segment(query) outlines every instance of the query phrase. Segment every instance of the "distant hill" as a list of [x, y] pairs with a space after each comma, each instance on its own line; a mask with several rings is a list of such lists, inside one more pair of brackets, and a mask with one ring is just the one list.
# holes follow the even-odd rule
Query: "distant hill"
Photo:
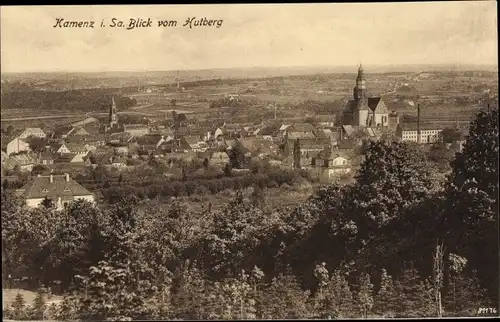
[[[181, 81], [188, 80], [219, 78], [238, 78], [269, 77], [293, 75], [302, 75], [322, 73], [357, 73], [357, 65], [351, 66], [308, 66], [274, 67], [224, 68], [214, 69], [192, 70], [140, 71], [124, 71], [102, 72], [54, 72], [10, 73], [2, 73], [2, 80], [13, 81], [23, 79], [34, 79], [45, 80], [64, 79], [69, 80], [77, 78], [128, 78], [132, 77], [136, 78], [153, 79], [160, 78], [175, 81], [178, 71]], [[481, 71], [498, 72], [498, 65], [492, 65], [411, 65], [365, 65], [365, 72], [370, 73], [412, 72], [431, 71]]]

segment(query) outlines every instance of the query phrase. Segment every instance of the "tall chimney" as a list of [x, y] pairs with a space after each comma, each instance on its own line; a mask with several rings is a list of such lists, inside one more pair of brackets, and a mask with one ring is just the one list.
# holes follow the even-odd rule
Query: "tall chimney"
[[67, 173], [65, 173], [65, 178], [66, 182], [69, 182], [69, 174]]
[[420, 104], [417, 104], [417, 143], [420, 144], [421, 142], [421, 137], [420, 132], [421, 134], [420, 127]]
[[50, 178], [50, 183], [53, 183], [53, 176], [51, 173]]

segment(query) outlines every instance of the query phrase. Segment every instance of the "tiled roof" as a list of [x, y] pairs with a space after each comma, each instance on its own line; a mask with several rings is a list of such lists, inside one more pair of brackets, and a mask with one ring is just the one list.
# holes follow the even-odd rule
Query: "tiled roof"
[[56, 164], [57, 163], [66, 163], [71, 162], [71, 160], [78, 154], [74, 153], [64, 153], [60, 155], [55, 159]]
[[287, 135], [288, 139], [311, 139], [316, 137], [316, 135], [312, 132], [294, 132], [288, 131]]
[[249, 138], [243, 138], [245, 139], [240, 139], [238, 140], [243, 146], [244, 147], [250, 151], [255, 152], [260, 151], [261, 153], [265, 153], [272, 152], [276, 151], [278, 147], [272, 142], [268, 140], [263, 139]]
[[40, 176], [35, 178], [30, 182], [25, 185], [22, 189], [23, 191], [22, 196], [29, 199], [32, 198], [43, 198], [47, 196], [48, 198], [67, 197], [91, 195], [91, 192], [90, 192], [71, 178], [70, 177], [68, 182], [65, 175], [53, 175], [53, 183], [50, 182], [50, 176]]
[[68, 149], [71, 153], [81, 153], [88, 152], [83, 144], [73, 143], [75, 142], [71, 142], [65, 144]]
[[5, 161], [7, 162], [21, 165], [22, 166], [31, 164], [35, 163], [35, 160], [31, 155], [23, 153], [22, 154], [12, 155]]
[[296, 123], [294, 124], [293, 124], [289, 127], [287, 129], [288, 132], [313, 132], [315, 129], [313, 125], [308, 123]]
[[34, 135], [39, 134], [45, 135], [44, 131], [40, 128], [27, 128], [20, 134], [24, 134], [26, 132], [30, 134], [30, 135]]
[[195, 145], [200, 143], [204, 141], [197, 136], [194, 136], [190, 135], [192, 136], [184, 136], [184, 140], [190, 145]]

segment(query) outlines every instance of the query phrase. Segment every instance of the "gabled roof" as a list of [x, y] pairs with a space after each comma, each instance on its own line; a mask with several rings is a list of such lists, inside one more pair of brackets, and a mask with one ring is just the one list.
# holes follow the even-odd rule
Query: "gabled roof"
[[388, 111], [386, 105], [385, 106], [384, 102], [381, 97], [371, 97], [369, 98], [368, 99], [368, 105], [370, 109], [376, 113], [388, 113]]
[[350, 158], [348, 154], [344, 152], [337, 149], [326, 149], [322, 151], [315, 157], [325, 160], [333, 160], [338, 157], [341, 157], [346, 159], [349, 160]]
[[20, 134], [24, 134], [26, 131], [26, 133], [30, 133], [30, 135], [34, 135], [39, 134], [45, 135], [45, 132], [40, 128], [27, 128]]
[[68, 182], [65, 175], [53, 175], [53, 183], [50, 182], [50, 176], [40, 176], [28, 183], [22, 188], [23, 192], [21, 196], [28, 199], [33, 198], [43, 198], [47, 196], [48, 198], [67, 197], [91, 195], [91, 192], [90, 192], [71, 178], [70, 177]]
[[315, 128], [312, 124], [308, 123], [296, 123], [294, 124], [293, 124], [289, 127], [287, 129], [288, 132], [314, 132]]
[[342, 126], [347, 135], [350, 136], [355, 132], [355, 129], [350, 125], [344, 125]]
[[354, 149], [355, 145], [355, 143], [350, 140], [340, 140], [339, 142], [338, 140], [337, 147], [338, 149], [347, 150], [349, 150]]
[[71, 153], [82, 153], [87, 152], [87, 150], [83, 144], [73, 143], [75, 142], [68, 142], [70, 143], [65, 143], [66, 146]]
[[68, 163], [72, 161], [77, 155], [77, 153], [64, 153], [56, 157], [55, 162], [58, 163]]
[[73, 127], [67, 134], [67, 135], [74, 136], [88, 136], [90, 135], [84, 128], [80, 127]]
[[249, 151], [254, 152], [269, 153], [274, 152], [278, 149], [277, 145], [272, 142], [268, 140], [255, 138], [245, 138], [237, 140]]
[[133, 137], [131, 141], [138, 143], [140, 145], [157, 145], [164, 136], [161, 134], [147, 134], [147, 135], [135, 137]]
[[183, 138], [190, 146], [195, 145], [202, 143], [204, 143], [204, 141], [197, 136], [184, 136]]
[[258, 130], [256, 134], [259, 135], [272, 135], [279, 131], [280, 125], [278, 124], [270, 124], [268, 125], [267, 125]]
[[63, 145], [66, 146], [65, 143], [58, 142], [57, 142], [50, 143], [49, 147], [55, 151], [59, 150]]
[[22, 166], [31, 164], [35, 163], [35, 159], [31, 155], [23, 153], [22, 154], [12, 155], [8, 158], [5, 161], [5, 162], [14, 164], [18, 164]]

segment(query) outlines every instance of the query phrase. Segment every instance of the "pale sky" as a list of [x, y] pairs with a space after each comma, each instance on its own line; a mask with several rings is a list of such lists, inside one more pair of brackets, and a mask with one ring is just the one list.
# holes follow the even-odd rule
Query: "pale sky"
[[[178, 5], [69, 6], [19, 6], [1, 7], [1, 72], [58, 71], [140, 71], [242, 67], [316, 66], [321, 65], [334, 66], [364, 64], [370, 65], [429, 64], [497, 64], [498, 51], [496, 1], [461, 1], [457, 2], [334, 4], [274, 4]], [[130, 18], [152, 18], [152, 28], [100, 28], [101, 19], [110, 24], [113, 17], [128, 23]], [[182, 26], [188, 17], [224, 20], [221, 27], [194, 27], [190, 29]], [[94, 28], [54, 28], [57, 17], [68, 21], [95, 20]], [[157, 27], [157, 20], [178, 20], [176, 28]]]

